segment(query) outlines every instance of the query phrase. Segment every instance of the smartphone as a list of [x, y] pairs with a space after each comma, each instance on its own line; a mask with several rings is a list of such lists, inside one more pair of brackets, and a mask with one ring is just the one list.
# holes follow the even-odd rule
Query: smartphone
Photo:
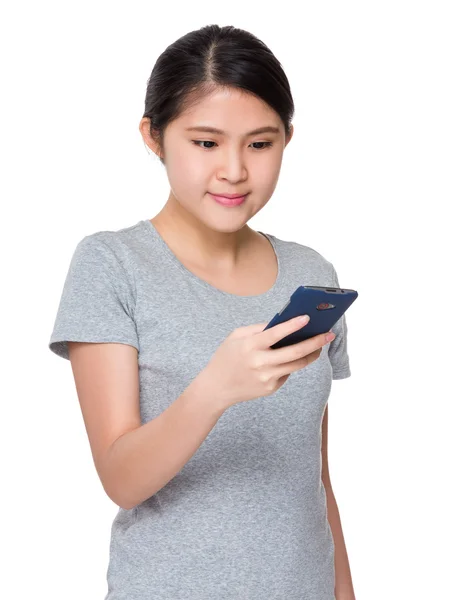
[[282, 309], [273, 317], [264, 330], [268, 329], [280, 323], [304, 314], [308, 314], [311, 320], [303, 327], [281, 339], [270, 347], [274, 349], [297, 343], [320, 334], [328, 332], [341, 317], [358, 296], [357, 290], [315, 286], [299, 286]]

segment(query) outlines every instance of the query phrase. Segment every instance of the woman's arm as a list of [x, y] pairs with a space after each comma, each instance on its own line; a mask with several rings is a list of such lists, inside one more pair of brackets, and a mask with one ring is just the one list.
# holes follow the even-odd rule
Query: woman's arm
[[69, 353], [78, 395], [96, 468], [104, 489], [111, 500], [124, 509], [131, 509], [160, 490], [178, 473], [197, 451], [226, 409], [222, 402], [202, 384], [199, 374], [178, 397], [160, 414], [145, 424], [141, 424], [139, 396], [138, 357], [137, 349], [130, 345], [119, 343], [102, 343], [68, 342]]
[[340, 518], [339, 511], [331, 484], [328, 465], [328, 454], [327, 450], [328, 442], [328, 404], [324, 413], [322, 425], [322, 479], [326, 492], [328, 519], [334, 540], [335, 550], [335, 594], [336, 600], [355, 600], [355, 596], [352, 581], [350, 567], [346, 549]]

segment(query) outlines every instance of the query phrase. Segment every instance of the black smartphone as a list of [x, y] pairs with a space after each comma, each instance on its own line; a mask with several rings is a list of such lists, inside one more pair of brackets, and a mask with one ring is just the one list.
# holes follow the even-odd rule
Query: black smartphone
[[282, 309], [273, 317], [264, 330], [291, 319], [304, 314], [309, 315], [310, 319], [306, 325], [275, 343], [270, 347], [274, 349], [297, 343], [320, 334], [328, 332], [341, 317], [358, 296], [357, 290], [315, 286], [299, 286]]

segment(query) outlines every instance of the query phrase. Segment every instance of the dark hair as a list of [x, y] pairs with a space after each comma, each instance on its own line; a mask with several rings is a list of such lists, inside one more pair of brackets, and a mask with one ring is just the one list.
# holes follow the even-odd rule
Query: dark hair
[[[286, 136], [290, 133], [291, 122], [294, 112], [294, 105], [288, 80], [280, 63], [266, 45], [255, 36], [247, 31], [231, 26], [222, 27], [212, 24], [186, 34], [170, 45], [165, 50], [157, 59], [147, 84], [144, 117], [150, 118], [150, 133], [157, 142], [163, 155], [164, 131], [169, 123], [191, 107], [203, 97], [219, 88], [238, 88], [258, 97], [276, 111], [284, 124]], [[164, 164], [162, 155], [159, 160]]]

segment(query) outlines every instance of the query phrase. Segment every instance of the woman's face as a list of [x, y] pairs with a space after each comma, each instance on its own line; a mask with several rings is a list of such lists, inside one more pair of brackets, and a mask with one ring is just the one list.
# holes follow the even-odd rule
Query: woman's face
[[[220, 89], [202, 100], [169, 124], [164, 133], [164, 159], [172, 195], [181, 206], [210, 228], [219, 231], [233, 231], [239, 229], [266, 204], [274, 192], [280, 171], [284, 149], [291, 138], [286, 140], [284, 126], [278, 114], [256, 97], [237, 89]], [[216, 202], [209, 193], [218, 194], [249, 194], [240, 206], [226, 207]], [[160, 153], [148, 134], [148, 126], [140, 129], [145, 141], [154, 152]], [[222, 133], [191, 130], [200, 127], [210, 127], [221, 130]], [[270, 127], [278, 130], [253, 134], [252, 130]]]

